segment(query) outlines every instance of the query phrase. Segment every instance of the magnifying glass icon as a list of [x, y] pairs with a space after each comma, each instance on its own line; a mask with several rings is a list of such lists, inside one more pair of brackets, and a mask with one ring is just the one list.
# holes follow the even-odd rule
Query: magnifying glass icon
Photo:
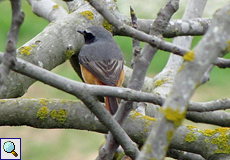
[[15, 146], [13, 142], [9, 141], [8, 141], [4, 143], [3, 147], [4, 151], [8, 153], [12, 153], [16, 158], [18, 155], [15, 151]]

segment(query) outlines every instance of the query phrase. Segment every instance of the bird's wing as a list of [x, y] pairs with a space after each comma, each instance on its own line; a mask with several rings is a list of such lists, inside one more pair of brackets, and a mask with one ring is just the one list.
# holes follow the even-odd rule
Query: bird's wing
[[123, 60], [111, 59], [112, 60], [102, 61], [80, 61], [84, 63], [81, 63], [89, 72], [91, 72], [98, 80], [107, 85], [114, 86], [115, 86], [120, 77], [123, 67], [124, 62]]

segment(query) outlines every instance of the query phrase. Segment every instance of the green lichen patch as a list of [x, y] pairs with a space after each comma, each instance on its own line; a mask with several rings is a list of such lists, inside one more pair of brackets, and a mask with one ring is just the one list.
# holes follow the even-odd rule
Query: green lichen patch
[[150, 121], [156, 121], [156, 118], [151, 117], [142, 115], [141, 113], [135, 111], [131, 111], [133, 118], [138, 118]]
[[193, 61], [195, 57], [194, 51], [190, 51], [186, 52], [186, 53], [183, 57], [185, 61]]
[[116, 152], [114, 156], [114, 159], [118, 160], [122, 160], [125, 155], [125, 153], [123, 152]]
[[66, 103], [68, 101], [64, 99], [60, 102], [62, 103]]
[[53, 6], [53, 9], [58, 9], [59, 7], [59, 5], [57, 4]]
[[224, 52], [230, 52], [230, 40], [227, 40], [227, 46], [224, 50]]
[[148, 132], [149, 128], [148, 126], [152, 123], [150, 122], [154, 122], [158, 119], [151, 117], [142, 115], [141, 113], [135, 111], [131, 111], [132, 115], [131, 113], [132, 118], [136, 119], [137, 118], [144, 120], [145, 124], [145, 126], [144, 124], [145, 130], [143, 131]]
[[47, 105], [48, 99], [40, 99], [40, 103], [45, 106]]
[[215, 153], [219, 153], [230, 154], [230, 145], [228, 143], [229, 139], [229, 135], [226, 133], [229, 132], [230, 128], [228, 128], [222, 127], [224, 128], [219, 128], [215, 129], [216, 133], [220, 134], [219, 135], [217, 138], [213, 138], [211, 142], [212, 144], [216, 144], [218, 147], [219, 148], [215, 150]]
[[161, 85], [168, 80], [164, 79], [161, 79], [163, 80], [157, 80], [155, 83], [155, 87], [157, 87]]
[[215, 130], [210, 129], [206, 129], [203, 131], [198, 131], [204, 134], [205, 136], [209, 137], [213, 136], [216, 132]]
[[209, 139], [205, 139], [205, 141], [204, 139], [205, 143], [209, 143], [210, 142]]
[[197, 137], [195, 133], [194, 135], [194, 130], [190, 131], [187, 135], [186, 134], [185, 141], [190, 143], [196, 141], [197, 139]]
[[182, 122], [185, 117], [185, 112], [181, 113], [179, 108], [176, 110], [173, 109], [169, 107], [165, 107], [167, 108], [160, 108], [160, 111], [163, 112], [167, 120], [172, 121], [174, 123], [175, 127], [179, 127], [177, 126], [181, 125]]
[[184, 68], [185, 67], [183, 63], [178, 70], [178, 72], [181, 72]]
[[187, 127], [190, 131], [191, 130], [198, 127], [191, 125], [187, 125]]
[[59, 110], [55, 110], [51, 111], [51, 117], [55, 120], [56, 120], [61, 123], [64, 124], [66, 122], [67, 116], [67, 111], [65, 109], [61, 109]]
[[[218, 128], [214, 130], [210, 129], [207, 129], [203, 131], [199, 130], [199, 132], [204, 134], [205, 136], [210, 137], [214, 137], [211, 139], [211, 144], [216, 145], [219, 147], [213, 152], [217, 153], [230, 154], [229, 136], [230, 128], [224, 127], [220, 128]], [[206, 138], [204, 141], [206, 142], [204, 143], [209, 143], [210, 141], [210, 139]]]
[[152, 149], [151, 148], [151, 144], [147, 143], [145, 145], [145, 152], [147, 153], [151, 153]]
[[91, 20], [95, 17], [94, 16], [93, 12], [92, 12], [88, 10], [86, 11], [81, 12], [79, 13], [87, 18], [87, 19]]
[[72, 49], [67, 49], [65, 53], [66, 60], [70, 59], [73, 55], [74, 54], [74, 50]]
[[49, 113], [48, 108], [44, 106], [42, 107], [41, 107], [37, 113], [36, 117], [37, 115], [37, 119], [38, 118], [41, 120], [45, 120], [47, 117]]
[[173, 132], [173, 130], [169, 130], [167, 133], [167, 139], [168, 143], [170, 143], [173, 137], [174, 130]]
[[32, 48], [29, 46], [25, 46], [20, 48], [19, 47], [20, 54], [26, 55], [30, 55]]
[[104, 19], [103, 23], [103, 27], [109, 31], [110, 32], [112, 32], [112, 25], [109, 23]]

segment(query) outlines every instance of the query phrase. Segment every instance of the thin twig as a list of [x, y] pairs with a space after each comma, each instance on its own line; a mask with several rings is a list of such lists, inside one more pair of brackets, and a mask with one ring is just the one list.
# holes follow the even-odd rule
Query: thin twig
[[127, 25], [120, 21], [111, 13], [106, 8], [104, 4], [100, 1], [93, 0], [89, 0], [90, 3], [107, 21], [115, 27], [122, 32], [124, 32], [129, 36], [140, 40], [141, 41], [149, 43], [152, 46], [162, 50], [174, 53], [174, 54], [182, 56], [186, 54], [189, 50], [183, 48], [172, 44], [172, 43], [167, 42], [156, 36], [149, 35], [143, 32], [137, 30]]
[[16, 61], [16, 47], [18, 38], [18, 34], [22, 23], [23, 23], [24, 17], [24, 12], [21, 11], [21, 0], [11, 0], [12, 16], [11, 28], [10, 29], [7, 36], [7, 40], [6, 49], [2, 62], [0, 66], [0, 98], [2, 94], [2, 86], [3, 88], [4, 81], [8, 75], [12, 67], [15, 65]]
[[214, 65], [218, 66], [220, 68], [230, 68], [230, 59], [220, 58], [218, 58], [214, 63]]
[[169, 149], [167, 153], [167, 157], [169, 157], [181, 160], [193, 160], [191, 159], [198, 160], [205, 160], [203, 157], [197, 154], [193, 153], [191, 153], [179, 150], [173, 149]]
[[[132, 38], [133, 50], [133, 57], [131, 61], [131, 65], [132, 69], [135, 62], [137, 57], [140, 56], [141, 50], [140, 45], [140, 41], [134, 38]], [[132, 26], [134, 29], [138, 29], [138, 27], [137, 18], [135, 13], [131, 6], [130, 7], [130, 12], [132, 24]]]

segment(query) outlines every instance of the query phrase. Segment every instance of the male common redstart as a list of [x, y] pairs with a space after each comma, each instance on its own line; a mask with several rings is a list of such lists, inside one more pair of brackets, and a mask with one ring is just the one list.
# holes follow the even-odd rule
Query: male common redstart
[[[124, 69], [123, 71], [124, 62], [122, 53], [119, 47], [113, 38], [112, 34], [104, 28], [100, 27], [90, 27], [83, 31], [77, 31], [83, 35], [84, 35], [85, 43], [82, 47], [78, 57], [81, 68], [82, 76], [86, 83], [90, 84], [103, 85], [112, 86], [116, 86], [120, 87], [122, 85], [124, 78]], [[118, 102], [116, 98], [112, 97], [105, 97], [106, 109], [113, 115], [115, 114], [118, 108]]]

